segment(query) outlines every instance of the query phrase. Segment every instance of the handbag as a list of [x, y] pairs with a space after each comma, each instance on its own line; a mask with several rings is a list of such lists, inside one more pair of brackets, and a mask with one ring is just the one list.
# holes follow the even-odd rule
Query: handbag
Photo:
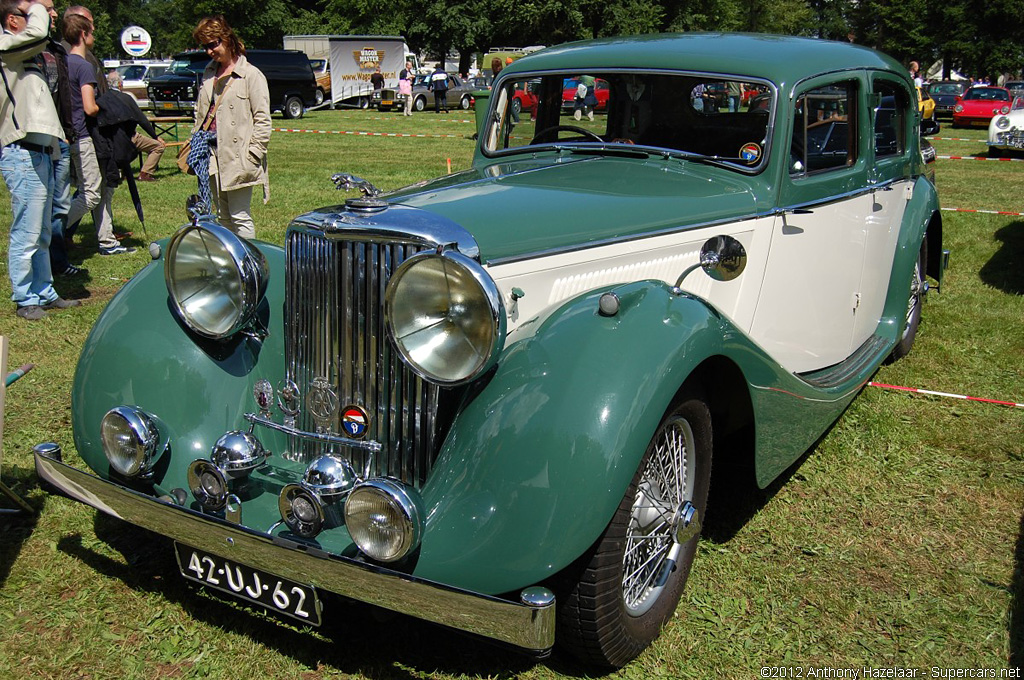
[[[192, 146], [192, 135], [184, 142], [179, 150], [176, 160], [177, 165], [181, 172], [188, 174], [195, 175], [195, 172], [188, 163], [188, 159]], [[208, 130], [214, 119], [215, 114], [227, 90], [230, 86], [233, 80], [229, 79], [220, 95], [209, 110], [200, 130], [204, 131]]]

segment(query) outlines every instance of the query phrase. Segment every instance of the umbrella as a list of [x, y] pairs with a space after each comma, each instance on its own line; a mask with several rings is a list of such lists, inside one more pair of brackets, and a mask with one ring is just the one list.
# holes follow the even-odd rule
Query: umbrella
[[148, 240], [148, 234], [146, 231], [144, 220], [144, 214], [141, 200], [135, 178], [131, 168], [122, 168], [123, 175], [128, 185], [129, 191], [138, 217], [143, 229], [144, 234]]

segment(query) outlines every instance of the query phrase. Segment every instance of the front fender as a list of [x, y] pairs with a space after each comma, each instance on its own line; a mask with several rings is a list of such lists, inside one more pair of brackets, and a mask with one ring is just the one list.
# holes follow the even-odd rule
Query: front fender
[[[164, 263], [162, 258], [149, 264], [117, 293], [99, 317], [86, 340], [76, 370], [71, 399], [75, 446], [90, 468], [107, 478], [112, 475], [100, 441], [100, 422], [108, 409], [121, 404], [138, 406], [159, 419], [176, 456], [206, 457], [220, 434], [244, 424], [243, 412], [254, 410], [251, 385], [263, 376], [275, 384], [284, 376], [280, 360], [260, 362], [260, 356], [277, 357], [283, 356], [283, 336], [280, 313], [270, 313], [283, 307], [283, 286], [269, 285], [260, 313], [270, 332], [262, 345], [242, 335], [226, 343], [201, 339], [185, 328], [171, 309], [164, 280]], [[256, 243], [267, 258], [270, 272], [284, 272], [284, 250], [266, 243]], [[187, 487], [183, 465], [172, 466], [161, 479], [163, 488]]]
[[491, 593], [505, 592], [543, 580], [568, 565], [592, 545], [609, 522], [636, 471], [655, 430], [682, 383], [697, 364], [719, 351], [728, 323], [700, 300], [672, 294], [663, 282], [643, 281], [616, 288], [622, 307], [615, 317], [598, 315], [598, 293], [589, 293], [568, 302], [534, 328], [530, 336], [511, 342], [489, 383], [459, 412], [423, 494], [429, 517], [417, 571], [422, 576]]

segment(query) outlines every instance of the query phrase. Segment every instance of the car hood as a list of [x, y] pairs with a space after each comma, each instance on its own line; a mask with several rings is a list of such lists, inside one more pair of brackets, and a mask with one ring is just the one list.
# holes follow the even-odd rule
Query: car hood
[[454, 221], [472, 233], [479, 245], [482, 262], [516, 258], [610, 240], [626, 239], [656, 232], [744, 218], [766, 210], [768, 203], [762, 195], [766, 182], [758, 178], [690, 161], [575, 155], [551, 159], [534, 159], [490, 165], [407, 187], [385, 196], [390, 202], [420, 208]]

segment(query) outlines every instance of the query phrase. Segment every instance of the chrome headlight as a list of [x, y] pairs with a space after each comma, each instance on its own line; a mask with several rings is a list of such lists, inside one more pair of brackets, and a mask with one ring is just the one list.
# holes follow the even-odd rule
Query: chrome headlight
[[217, 224], [206, 222], [183, 227], [170, 239], [165, 260], [165, 281], [171, 300], [178, 315], [187, 326], [200, 335], [216, 339], [228, 338], [251, 322], [265, 293], [268, 277], [268, 268], [264, 255], [249, 242]]
[[963, 105], [958, 104], [954, 107], [954, 111], [959, 113], [963, 111], [964, 109]]
[[997, 118], [995, 124], [996, 128], [1003, 130], [1009, 127], [1010, 121], [1008, 117], [1004, 116], [999, 116], [1001, 117]]
[[216, 467], [220, 469], [227, 478], [236, 479], [247, 477], [252, 470], [266, 462], [266, 452], [261, 442], [252, 434], [242, 431], [232, 431], [221, 436], [214, 445], [210, 459]]
[[397, 270], [389, 282], [385, 296], [385, 313], [390, 334], [405, 362], [417, 373], [429, 381], [445, 385], [454, 385], [473, 380], [492, 366], [503, 346], [506, 326], [506, 318], [500, 294], [493, 280], [476, 261], [454, 250], [441, 253], [423, 253], [406, 260]]
[[228, 489], [228, 482], [223, 472], [211, 461], [204, 459], [196, 459], [189, 466], [187, 472], [187, 483], [194, 497], [205, 510], [213, 512], [219, 511], [227, 505]]
[[1010, 108], [1008, 105], [1004, 105], [995, 113], [1005, 115], [1009, 113], [1010, 112]]
[[283, 488], [279, 498], [279, 511], [288, 528], [297, 535], [307, 538], [314, 538], [322, 529], [325, 522], [325, 514], [319, 498], [312, 492], [297, 484], [288, 484]]
[[422, 536], [424, 515], [419, 498], [415, 491], [394, 480], [379, 478], [368, 480], [358, 485], [352, 491], [345, 504], [345, 521], [350, 535], [358, 548], [370, 558], [382, 562], [392, 562], [403, 558], [418, 547]]
[[160, 438], [159, 432], [152, 418], [137, 408], [126, 406], [118, 406], [105, 413], [100, 425], [102, 446], [109, 464], [116, 472], [127, 477], [136, 477], [143, 476], [150, 472], [158, 457]]

